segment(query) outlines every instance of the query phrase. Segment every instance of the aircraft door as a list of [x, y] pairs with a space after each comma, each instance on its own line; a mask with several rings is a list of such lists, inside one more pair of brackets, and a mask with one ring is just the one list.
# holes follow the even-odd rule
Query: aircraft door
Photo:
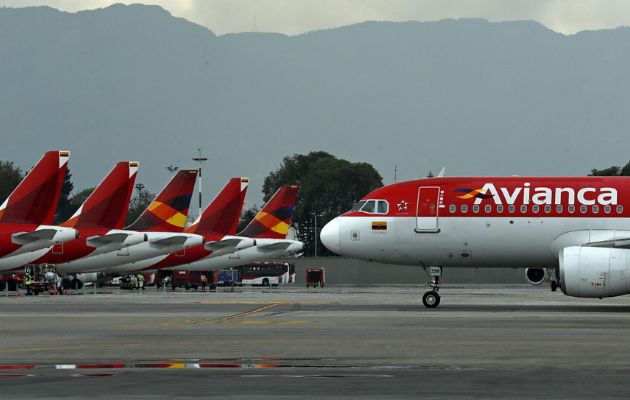
[[440, 188], [436, 186], [428, 186], [426, 187], [420, 187], [418, 190], [417, 206], [416, 221], [416, 232], [431, 232], [435, 233], [439, 232], [438, 218], [439, 208]]

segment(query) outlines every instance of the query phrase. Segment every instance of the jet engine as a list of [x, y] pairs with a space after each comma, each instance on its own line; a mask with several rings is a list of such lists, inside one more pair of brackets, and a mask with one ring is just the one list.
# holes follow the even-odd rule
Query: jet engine
[[561, 250], [559, 254], [559, 265], [561, 288], [564, 294], [575, 297], [602, 298], [630, 294], [630, 249], [571, 246]]
[[539, 285], [545, 281], [547, 277], [547, 273], [545, 268], [527, 268], [526, 271], [526, 278], [529, 283], [533, 285]]

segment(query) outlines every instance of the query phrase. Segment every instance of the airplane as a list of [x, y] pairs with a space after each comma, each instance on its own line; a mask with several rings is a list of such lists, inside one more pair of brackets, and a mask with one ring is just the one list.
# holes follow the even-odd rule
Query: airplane
[[131, 262], [185, 250], [203, 243], [203, 236], [183, 232], [186, 221], [193, 190], [198, 170], [179, 170], [172, 179], [144, 211], [136, 221], [123, 229], [127, 231], [134, 231], [142, 233], [144, 240], [134, 245], [124, 247], [118, 250], [87, 256], [79, 259], [55, 265], [58, 273], [76, 273], [99, 272], [110, 267]]
[[553, 291], [559, 286], [564, 294], [576, 297], [604, 298], [630, 293], [630, 216], [628, 212], [630, 197], [630, 178], [620, 177], [442, 177], [415, 180], [393, 184], [375, 190], [365, 196], [349, 211], [335, 218], [323, 227], [320, 236], [322, 243], [330, 250], [340, 255], [364, 260], [403, 265], [414, 265], [425, 269], [431, 278], [427, 285], [431, 288], [423, 295], [423, 304], [430, 309], [440, 305], [439, 291], [443, 268], [466, 267], [526, 268], [526, 278], [532, 283], [540, 285], [549, 275]]
[[53, 246], [77, 238], [78, 232], [74, 228], [62, 227], [52, 225], [65, 175], [67, 170], [67, 163], [70, 155], [69, 151], [50, 151], [46, 153], [0, 206], [0, 257], [13, 257]]
[[[280, 187], [272, 197], [254, 218], [236, 237], [250, 238], [254, 240], [254, 246], [223, 252], [218, 251], [207, 258], [197, 261], [168, 268], [168, 270], [205, 271], [212, 269], [231, 267], [254, 262], [263, 261], [273, 258], [288, 255], [294, 255], [302, 251], [304, 244], [299, 241], [286, 239], [297, 199], [298, 185], [285, 185]], [[209, 243], [210, 248], [215, 243]]]
[[189, 263], [204, 259], [214, 254], [231, 252], [256, 245], [252, 238], [235, 236], [248, 185], [248, 178], [231, 178], [226, 185], [205, 209], [197, 219], [185, 232], [202, 235], [205, 239], [205, 244], [188, 249], [184, 252], [177, 252], [131, 263], [114, 266], [102, 272], [125, 272], [147, 270], [155, 270]]
[[79, 233], [79, 237], [64, 243], [57, 244], [51, 248], [44, 248], [40, 250], [0, 259], [0, 268], [7, 269], [22, 267], [28, 264], [57, 264], [72, 261], [90, 255], [104, 253], [123, 248], [144, 241], [144, 234], [140, 232], [122, 230], [128, 211], [129, 204], [137, 173], [139, 162], [118, 162], [105, 178], [95, 189], [74, 214], [59, 226], [76, 229]]

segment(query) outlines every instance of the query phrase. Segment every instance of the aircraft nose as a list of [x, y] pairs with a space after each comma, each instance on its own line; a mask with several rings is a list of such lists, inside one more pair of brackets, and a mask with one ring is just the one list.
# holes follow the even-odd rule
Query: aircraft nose
[[320, 234], [320, 239], [324, 246], [330, 250], [338, 254], [340, 253], [340, 230], [338, 218], [335, 218], [324, 226]]

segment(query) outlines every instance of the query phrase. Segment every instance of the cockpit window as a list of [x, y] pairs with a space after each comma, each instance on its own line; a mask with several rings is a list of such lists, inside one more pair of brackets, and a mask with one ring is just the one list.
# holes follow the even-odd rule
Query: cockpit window
[[359, 211], [363, 206], [366, 202], [365, 200], [362, 200], [360, 201], [354, 205], [350, 211]]
[[389, 210], [389, 203], [385, 200], [368, 199], [370, 200], [361, 200], [350, 210], [355, 212], [358, 211], [370, 214], [387, 214]]
[[373, 200], [368, 200], [361, 209], [362, 212], [370, 213], [374, 213], [375, 211], [375, 203], [377, 203]]

